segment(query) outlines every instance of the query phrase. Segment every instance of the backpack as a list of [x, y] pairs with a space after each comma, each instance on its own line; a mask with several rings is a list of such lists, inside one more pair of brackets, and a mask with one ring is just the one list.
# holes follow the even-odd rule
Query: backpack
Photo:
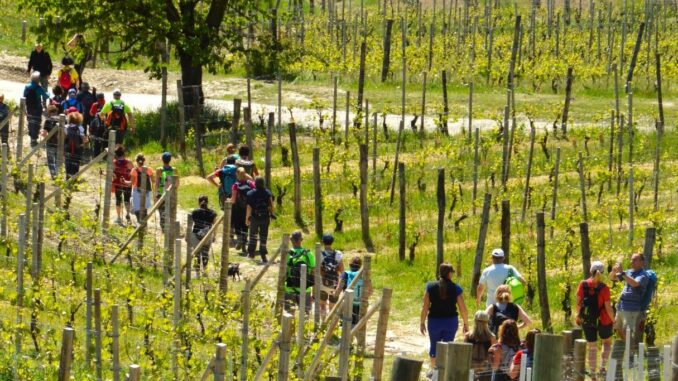
[[[361, 296], [363, 283], [363, 279], [361, 277], [356, 283], [353, 288], [354, 292], [353, 305], [359, 305], [361, 300]], [[352, 271], [350, 270], [345, 272], [347, 276], [346, 282], [344, 286], [344, 290], [351, 284], [356, 277], [360, 271]]]
[[69, 124], [66, 129], [66, 139], [65, 137], [66, 147], [65, 147], [67, 154], [68, 152], [71, 156], [76, 155], [80, 155], [81, 151], [82, 138], [81, 137], [79, 127], [79, 125]]
[[[294, 250], [290, 250], [289, 257], [287, 264], [288, 269], [287, 270], [286, 286], [292, 288], [299, 288], [301, 281], [301, 265], [303, 264], [307, 265], [307, 274], [311, 274], [311, 270], [308, 266], [308, 259], [309, 251], [306, 249], [298, 249]], [[314, 276], [307, 276], [306, 281], [306, 288], [314, 286]]]
[[68, 91], [72, 86], [73, 88], [73, 83], [71, 75], [71, 68], [62, 68], [58, 81], [59, 85], [64, 91]]
[[332, 288], [336, 287], [338, 282], [338, 278], [337, 269], [339, 265], [338, 261], [336, 259], [336, 251], [329, 253], [324, 250], [322, 252], [322, 260], [320, 269], [322, 282], [324, 286]]
[[599, 302], [598, 304], [600, 290], [604, 286], [600, 282], [595, 288], [591, 288], [587, 281], [582, 281], [583, 296], [581, 308], [579, 312], [579, 316], [582, 320], [582, 326], [593, 327], [597, 327], [600, 314]]
[[[253, 197], [254, 204], [252, 209], [252, 216], [259, 218], [265, 218], [270, 216], [270, 203], [271, 201], [269, 193], [267, 190], [257, 190], [255, 189]], [[261, 197], [261, 193], [265, 194], [265, 197]]]
[[[54, 128], [58, 128], [58, 120], [53, 117], [49, 117], [45, 120], [43, 129], [49, 134]], [[47, 142], [47, 143], [51, 145], [56, 145], [58, 142], [58, 137], [57, 133], [53, 134]]]
[[493, 303], [493, 312], [489, 322], [489, 327], [492, 332], [496, 335], [501, 324], [505, 321], [510, 319], [515, 320], [519, 317], [519, 309], [517, 305], [513, 303], [508, 303], [504, 311], [500, 311], [497, 303]]
[[[136, 186], [140, 191], [142, 187], [141, 184], [142, 173], [143, 174], [141, 167], [136, 169], [137, 173], [137, 177], [136, 175], [137, 181]], [[151, 176], [147, 175], [149, 174], [147, 172], [146, 181], [146, 191], [149, 192], [152, 190], [151, 181]]]
[[167, 178], [173, 176], [174, 172], [174, 167], [166, 168], [164, 166], [160, 168], [161, 172], [159, 182], [159, 189], [157, 190], [158, 194], [162, 194], [163, 193], [165, 189], [165, 185], [167, 182]]
[[657, 287], [658, 278], [656, 273], [652, 270], [647, 270], [646, 268], [645, 272], [648, 279], [648, 283], [645, 291], [642, 297], [641, 302], [641, 307], [642, 311], [646, 311], [648, 308], [652, 300]]
[[509, 286], [511, 290], [512, 300], [513, 298], [513, 303], [520, 304], [524, 301], [525, 295], [526, 295], [524, 286], [520, 280], [514, 273], [512, 267], [509, 267], [508, 272], [508, 276], [504, 283]]
[[252, 188], [249, 183], [249, 181], [245, 181], [244, 183], [238, 183], [237, 186], [237, 190], [238, 190], [236, 199], [236, 203], [240, 208], [245, 209], [246, 209], [247, 205], [247, 194]]
[[24, 97], [26, 100], [26, 109], [31, 110], [36, 110], [41, 108], [40, 96], [38, 95], [36, 86], [27, 87], [24, 93]]
[[232, 186], [236, 181], [236, 173], [237, 167], [231, 164], [228, 164], [223, 167], [219, 173], [219, 178], [221, 183], [221, 187], [219, 189], [219, 193], [231, 196], [232, 192]]
[[106, 119], [106, 126], [111, 129], [115, 128], [120, 131], [125, 131], [127, 123], [125, 112], [125, 106], [124, 102], [115, 103], [111, 102], [111, 111], [107, 114]]

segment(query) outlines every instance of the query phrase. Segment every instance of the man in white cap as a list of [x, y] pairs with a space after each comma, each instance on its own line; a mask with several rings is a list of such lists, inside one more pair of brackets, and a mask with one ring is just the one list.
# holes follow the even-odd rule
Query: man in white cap
[[108, 130], [116, 129], [116, 145], [123, 145], [125, 135], [128, 129], [133, 133], [135, 129], [135, 122], [132, 115], [130, 106], [121, 100], [121, 92], [118, 88], [113, 91], [113, 100], [105, 104], [101, 110], [100, 114]]
[[511, 275], [519, 279], [521, 283], [525, 286], [526, 282], [522, 275], [518, 272], [516, 268], [510, 265], [504, 263], [505, 256], [503, 250], [499, 248], [497, 248], [492, 251], [492, 264], [483, 270], [477, 288], [476, 299], [476, 303], [480, 305], [483, 293], [487, 289], [487, 296], [486, 305], [488, 307], [494, 303], [494, 295], [497, 287], [505, 283], [506, 279]]

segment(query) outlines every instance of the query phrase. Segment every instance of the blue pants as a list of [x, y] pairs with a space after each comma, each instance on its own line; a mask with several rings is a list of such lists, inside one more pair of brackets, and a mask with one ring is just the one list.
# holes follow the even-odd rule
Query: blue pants
[[428, 318], [428, 330], [430, 341], [430, 347], [429, 354], [432, 358], [436, 357], [436, 344], [439, 342], [453, 342], [458, 328], [458, 316], [448, 318]]

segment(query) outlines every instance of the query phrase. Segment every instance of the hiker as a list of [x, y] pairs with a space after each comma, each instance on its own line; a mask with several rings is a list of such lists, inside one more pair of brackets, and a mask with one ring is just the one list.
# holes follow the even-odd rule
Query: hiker
[[[54, 133], [45, 143], [45, 148], [48, 167], [52, 180], [54, 180], [58, 174], [57, 163], [57, 155], [58, 133]], [[48, 115], [45, 121], [40, 135], [44, 138], [54, 129], [59, 127], [58, 112], [57, 106], [49, 105], [47, 108]]]
[[526, 364], [527, 368], [533, 367], [534, 355], [534, 351], [536, 336], [541, 333], [538, 329], [534, 329], [529, 331], [526, 335], [524, 348], [518, 351], [514, 356], [511, 362], [509, 370], [509, 378], [512, 380], [518, 380], [520, 376], [522, 357], [526, 356], [527, 359]]
[[[362, 259], [358, 256], [354, 256], [349, 263], [349, 270], [343, 272], [334, 291], [334, 296], [337, 300], [340, 293], [348, 288], [348, 286], [354, 283], [354, 279], [358, 276], [362, 266]], [[365, 285], [362, 278], [359, 278], [352, 287], [354, 292], [353, 296], [352, 317], [352, 325], [354, 326], [359, 322], [361, 301], [363, 293], [369, 298], [372, 290], [369, 285]]]
[[227, 162], [228, 158], [233, 157], [236, 161], [241, 158], [240, 157], [236, 151], [236, 145], [232, 143], [228, 143], [226, 147], [226, 156], [222, 160], [219, 166], [219, 168], [221, 168], [227, 164]]
[[266, 187], [266, 183], [263, 177], [257, 176], [254, 181], [254, 189], [249, 191], [247, 195], [246, 225], [249, 227], [250, 233], [247, 248], [248, 258], [254, 258], [258, 238], [259, 244], [259, 253], [261, 257], [262, 264], [268, 263], [267, 256], [267, 244], [268, 232], [271, 218], [275, 217], [273, 213], [273, 197], [270, 191]]
[[[492, 264], [483, 270], [477, 287], [476, 300], [477, 305], [480, 305], [483, 293], [487, 289], [487, 295], [486, 306], [489, 307], [495, 302], [494, 297], [497, 287], [505, 283], [508, 278], [516, 278], [518, 282], [525, 286], [526, 282], [525, 280], [515, 267], [504, 263], [504, 250], [497, 248], [492, 251]], [[514, 295], [514, 300], [518, 300], [517, 295]]]
[[464, 301], [462, 288], [451, 280], [454, 272], [453, 266], [445, 262], [440, 264], [439, 269], [439, 279], [435, 282], [429, 282], [426, 286], [420, 317], [420, 332], [425, 335], [428, 329], [430, 343], [429, 353], [431, 367], [430, 376], [436, 367], [436, 344], [439, 342], [453, 342], [459, 325], [458, 315], [461, 314], [463, 321], [463, 332], [465, 335], [468, 331], [468, 319], [467, 310]]
[[93, 142], [93, 155], [98, 156], [107, 145], [108, 141], [107, 132], [104, 121], [99, 113], [105, 104], [105, 97], [103, 93], [96, 93], [96, 101], [91, 106], [89, 110], [90, 119], [89, 128], [89, 132], [91, 139]]
[[65, 46], [66, 51], [73, 57], [74, 61], [74, 66], [75, 70], [80, 78], [82, 78], [82, 74], [84, 70], [86, 62], [92, 59], [92, 49], [89, 43], [87, 43], [83, 35], [77, 32], [72, 38]]
[[[172, 157], [171, 152], [164, 152], [161, 157], [163, 164], [162, 166], [156, 169], [155, 187], [156, 193], [155, 203], [158, 201], [169, 187], [170, 178], [177, 175], [177, 170], [170, 164]], [[166, 217], [165, 215], [164, 200], [159, 207], [158, 210], [161, 229], [164, 233]], [[176, 182], [173, 186], [179, 187], [179, 179], [176, 177]]]
[[91, 86], [86, 82], [82, 82], [79, 91], [77, 92], [76, 99], [80, 104], [82, 108], [83, 112], [85, 126], [86, 130], [90, 124], [93, 118], [90, 112], [92, 106], [96, 101], [95, 97], [96, 91], [95, 87], [93, 93], [89, 91]]
[[23, 97], [25, 98], [26, 112], [26, 116], [28, 123], [28, 133], [30, 137], [32, 147], [36, 146], [41, 127], [42, 122], [43, 102], [49, 99], [49, 95], [39, 84], [41, 73], [35, 70], [31, 75], [31, 80], [24, 90]]
[[498, 333], [497, 343], [491, 346], [489, 350], [489, 355], [492, 372], [492, 379], [495, 381], [504, 381], [509, 380], [508, 376], [509, 368], [513, 358], [520, 348], [520, 340], [518, 327], [515, 321], [510, 319], [503, 322], [500, 327]]
[[112, 188], [115, 195], [117, 218], [115, 222], [123, 227], [122, 218], [122, 207], [123, 201], [126, 212], [126, 220], [127, 224], [131, 224], [130, 210], [131, 194], [131, 173], [133, 169], [133, 163], [125, 157], [125, 149], [121, 146], [116, 148], [115, 155]]
[[[67, 97], [62, 103], [62, 108], [65, 112], [66, 111], [73, 107], [76, 108], [79, 113], [83, 113], [83, 107], [81, 103], [77, 100], [77, 91], [73, 88], [68, 90]], [[84, 118], [83, 121], [84, 123]]]
[[238, 157], [235, 165], [238, 167], [243, 167], [249, 176], [258, 176], [259, 174], [258, 170], [255, 163], [249, 158], [250, 153], [250, 149], [247, 145], [243, 145], [239, 148]]
[[142, 205], [141, 201], [142, 197], [142, 186], [141, 179], [145, 168], [146, 176], [146, 193], [144, 210], [148, 211], [152, 206], [154, 178], [154, 171], [150, 168], [144, 167], [145, 161], [145, 157], [142, 153], [138, 153], [135, 158], [136, 167], [130, 174], [130, 181], [132, 188], [132, 210], [136, 218], [138, 223], [141, 223], [146, 216], [141, 214]]
[[[224, 203], [230, 199], [232, 195], [232, 187], [236, 180], [236, 174], [237, 168], [235, 165], [236, 160], [233, 156], [226, 159], [226, 164], [211, 174], [206, 177], [209, 182], [218, 188], [218, 194], [220, 206], [223, 211]], [[220, 183], [215, 182], [215, 177], [219, 177]]]
[[512, 303], [512, 299], [510, 287], [504, 284], [497, 287], [494, 298], [495, 302], [486, 309], [486, 312], [490, 318], [489, 323], [490, 330], [496, 335], [501, 324], [506, 320], [522, 321], [518, 326], [519, 330], [531, 324], [531, 320], [524, 310], [519, 305]]
[[606, 362], [610, 354], [612, 344], [613, 328], [615, 317], [611, 304], [609, 287], [603, 281], [603, 276], [605, 269], [604, 264], [599, 261], [594, 261], [591, 265], [589, 278], [580, 282], [576, 293], [577, 303], [577, 312], [576, 321], [577, 325], [581, 326], [588, 346], [587, 350], [589, 365], [589, 374], [596, 375], [597, 367], [597, 347], [598, 336], [602, 341], [603, 348], [601, 358], [601, 373], [605, 373], [606, 366]]
[[65, 161], [66, 179], [68, 180], [79, 172], [80, 162], [82, 157], [83, 145], [87, 143], [88, 139], [85, 133], [82, 125], [83, 119], [82, 115], [78, 112], [71, 112], [68, 116], [68, 123], [66, 127], [65, 140]]
[[649, 274], [644, 270], [645, 262], [644, 254], [638, 253], [634, 253], [631, 259], [631, 269], [623, 271], [620, 262], [616, 263], [609, 275], [609, 280], [624, 282], [624, 286], [620, 295], [614, 326], [616, 333], [624, 340], [626, 336], [626, 330], [630, 329], [632, 336], [632, 343], [636, 344], [642, 337], [642, 332], [643, 318], [647, 305], [643, 306], [646, 295], [650, 281]]
[[301, 231], [296, 231], [291, 234], [290, 239], [293, 248], [288, 252], [285, 292], [285, 307], [289, 312], [293, 306], [299, 306], [300, 302], [301, 288], [301, 265], [304, 264], [307, 268], [307, 272], [305, 296], [305, 311], [308, 315], [311, 309], [311, 294], [314, 282], [313, 273], [316, 264], [314, 255], [308, 250], [302, 247], [303, 236]]
[[231, 223], [235, 231], [236, 237], [236, 250], [242, 250], [242, 252], [246, 252], [248, 225], [246, 224], [247, 196], [248, 192], [255, 188], [255, 185], [243, 167], [239, 167], [236, 171], [236, 181], [232, 186], [231, 191], [232, 195], [230, 201], [232, 205]]
[[320, 293], [320, 310], [321, 318], [324, 319], [333, 308], [337, 301], [337, 298], [333, 292], [337, 287], [340, 275], [344, 274], [343, 254], [341, 251], [333, 249], [333, 245], [334, 239], [333, 235], [329, 233], [325, 233], [322, 237], [322, 241], [324, 248], [321, 254], [321, 260], [320, 267], [322, 283]]
[[48, 90], [48, 86], [49, 78], [53, 70], [53, 66], [51, 58], [48, 52], [45, 51], [42, 43], [36, 43], [33, 51], [31, 52], [28, 64], [27, 73], [30, 74], [34, 71], [37, 71], [41, 73], [39, 83], [46, 93]]
[[121, 92], [118, 88], [113, 91], [113, 100], [105, 104], [101, 110], [100, 114], [108, 130], [116, 130], [116, 145], [123, 145], [125, 136], [129, 127], [129, 132], [134, 133], [135, 129], [135, 121], [130, 107], [121, 100]]
[[79, 75], [77, 71], [70, 66], [73, 65], [73, 60], [67, 56], [62, 59], [62, 68], [58, 70], [57, 74], [57, 78], [58, 84], [62, 89], [65, 94], [69, 89], [78, 87], [79, 79]]
[[474, 315], [474, 326], [473, 331], [466, 334], [464, 338], [464, 342], [469, 343], [473, 345], [472, 354], [472, 366], [476, 371], [476, 373], [487, 370], [489, 365], [488, 360], [488, 351], [491, 346], [496, 343], [496, 338], [489, 328], [489, 316], [484, 310], [478, 310]]
[[[198, 244], [207, 234], [214, 224], [217, 216], [216, 212], [208, 207], [208, 197], [205, 195], [200, 195], [198, 199], [199, 208], [192, 210], [191, 215], [193, 222], [192, 233], [195, 240], [194, 246]], [[199, 257], [195, 257], [195, 270], [204, 272], [208, 263], [210, 247], [213, 239], [209, 239], [201, 249], [199, 253]]]
[[9, 131], [10, 117], [10, 111], [8, 106], [4, 102], [4, 98], [5, 100], [4, 94], [0, 93], [0, 143], [4, 144], [8, 144]]

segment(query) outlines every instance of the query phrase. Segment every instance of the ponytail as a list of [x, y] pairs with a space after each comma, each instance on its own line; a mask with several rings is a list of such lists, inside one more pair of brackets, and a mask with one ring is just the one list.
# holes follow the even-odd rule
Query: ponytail
[[450, 281], [450, 276], [454, 271], [452, 266], [448, 263], [441, 263], [439, 270], [439, 279], [438, 283], [439, 287], [439, 295], [441, 300], [447, 299], [448, 293], [448, 288], [449, 286], [447, 281]]

